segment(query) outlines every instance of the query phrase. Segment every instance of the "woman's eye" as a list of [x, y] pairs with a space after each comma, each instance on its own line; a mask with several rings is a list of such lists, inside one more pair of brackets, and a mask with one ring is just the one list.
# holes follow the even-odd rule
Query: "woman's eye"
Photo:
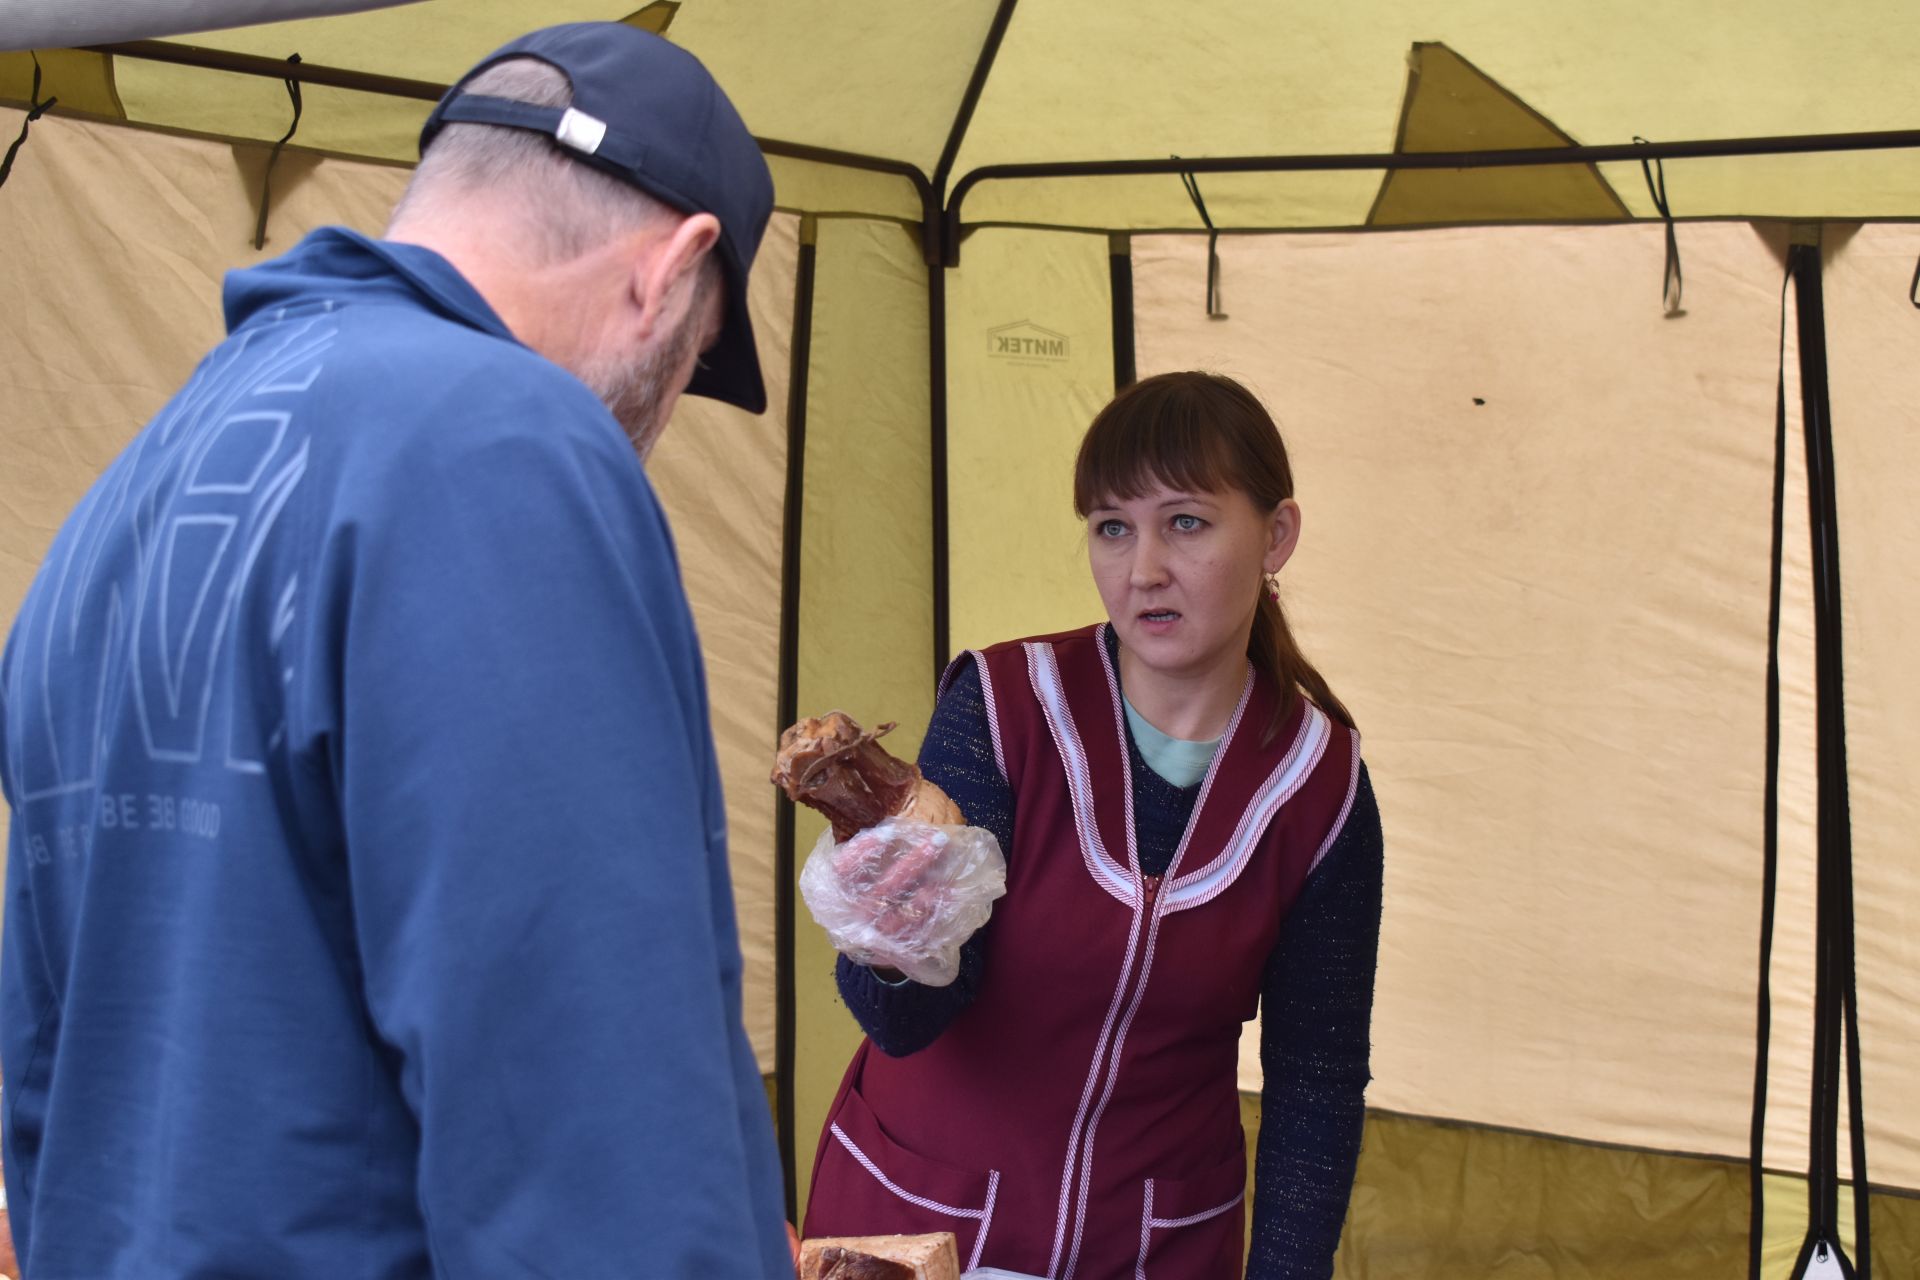
[[1102, 538], [1116, 538], [1124, 536], [1127, 532], [1127, 528], [1124, 522], [1116, 520], [1107, 520], [1100, 523], [1098, 531]]
[[1194, 532], [1204, 527], [1205, 523], [1201, 518], [1190, 514], [1181, 514], [1173, 517], [1171, 523], [1174, 530], [1182, 532]]

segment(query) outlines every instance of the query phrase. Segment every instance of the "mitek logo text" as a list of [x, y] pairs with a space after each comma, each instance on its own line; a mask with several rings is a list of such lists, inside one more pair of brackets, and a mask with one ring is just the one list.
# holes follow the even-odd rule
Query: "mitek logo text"
[[997, 358], [1019, 362], [1058, 362], [1070, 359], [1070, 340], [1066, 335], [1023, 320], [987, 330], [988, 354]]

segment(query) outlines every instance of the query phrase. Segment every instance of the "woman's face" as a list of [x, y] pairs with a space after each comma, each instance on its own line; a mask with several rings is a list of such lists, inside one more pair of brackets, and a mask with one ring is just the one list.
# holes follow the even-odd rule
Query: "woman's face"
[[1173, 676], [1200, 676], [1216, 669], [1240, 670], [1265, 574], [1278, 572], [1291, 553], [1299, 532], [1299, 507], [1290, 499], [1265, 513], [1242, 491], [1188, 492], [1157, 485], [1136, 499], [1111, 498], [1088, 514], [1089, 556], [1093, 577], [1120, 641], [1147, 668]]

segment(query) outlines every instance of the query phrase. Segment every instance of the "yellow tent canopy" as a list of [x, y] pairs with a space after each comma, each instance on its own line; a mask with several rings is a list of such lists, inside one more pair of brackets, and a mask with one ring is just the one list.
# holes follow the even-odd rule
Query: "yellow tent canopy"
[[[820, 831], [764, 788], [766, 755], [783, 721], [832, 706], [919, 730], [932, 708], [932, 669], [960, 648], [1096, 619], [1066, 477], [1078, 433], [1118, 382], [1174, 367], [1214, 367], [1247, 380], [1277, 412], [1296, 461], [1309, 536], [1288, 573], [1288, 610], [1362, 727], [1386, 822], [1389, 865], [1367, 1142], [1339, 1266], [1341, 1276], [1724, 1276], [1747, 1256], [1751, 1205], [1764, 1277], [1786, 1277], [1816, 1217], [1858, 1254], [1848, 1148], [1856, 1098], [1871, 1182], [1871, 1256], [1883, 1275], [1920, 1271], [1920, 878], [1909, 852], [1920, 826], [1920, 678], [1909, 658], [1920, 609], [1912, 280], [1920, 249], [1920, 12], [1888, 0], [1846, 6], [1457, 3], [1167, 5], [1136, 0], [953, 0], [891, 8], [811, 0], [429, 1], [367, 12], [84, 48], [0, 53], [0, 135], [29, 129], [0, 197], [0, 618], [9, 617], [64, 511], [218, 336], [217, 276], [335, 220], [378, 231], [432, 99], [480, 55], [534, 24], [618, 18], [664, 33], [713, 67], [770, 156], [780, 208], [752, 284], [770, 414], [689, 403], [656, 458], [709, 652], [752, 997], [748, 1013], [803, 1198], [813, 1139], [857, 1032], [834, 1000], [827, 947], [792, 898], [794, 863]], [[1249, 1051], [1241, 1080], [1255, 1111], [1259, 1063]]]

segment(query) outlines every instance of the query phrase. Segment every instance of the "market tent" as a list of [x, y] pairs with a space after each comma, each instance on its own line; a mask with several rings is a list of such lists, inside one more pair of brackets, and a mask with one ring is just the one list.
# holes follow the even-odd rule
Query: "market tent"
[[[775, 410], [763, 419], [690, 407], [663, 447], [657, 478], [673, 509], [712, 662], [755, 999], [749, 1020], [771, 1070], [786, 1052], [800, 1190], [823, 1109], [856, 1033], [832, 1000], [825, 943], [781, 901], [784, 831], [803, 854], [819, 828], [773, 808], [761, 761], [783, 714], [840, 705], [862, 718], [925, 725], [936, 653], [1096, 617], [1064, 481], [1075, 438], [1117, 379], [1193, 364], [1243, 375], [1273, 404], [1294, 449], [1310, 531], [1288, 586], [1302, 633], [1360, 719], [1388, 827], [1389, 875], [1370, 1128], [1341, 1274], [1724, 1275], [1745, 1254], [1759, 935], [1766, 882], [1767, 678], [1777, 380], [1785, 377], [1778, 876], [1765, 1144], [1770, 1275], [1783, 1275], [1802, 1241], [1812, 1134], [1816, 865], [1847, 866], [1830, 766], [1822, 830], [1816, 756], [1836, 764], [1835, 709], [1844, 709], [1862, 1077], [1876, 1263], [1896, 1275], [1920, 1260], [1918, 1015], [1902, 997], [1920, 976], [1913, 838], [1920, 694], [1901, 646], [1916, 612], [1906, 360], [1920, 160], [1898, 148], [1767, 154], [1779, 134], [1852, 149], [1920, 119], [1907, 64], [1920, 18], [1888, 2], [1815, 17], [1781, 3], [1704, 13], [1623, 2], [1541, 13], [1510, 4], [1323, 6], [947, 2], [898, 16], [839, 5], [707, 0], [632, 15], [706, 58], [767, 144], [784, 210], [754, 288]], [[212, 339], [217, 269], [248, 260], [270, 152], [294, 114], [278, 72], [303, 75], [298, 131], [273, 166], [268, 253], [323, 220], [377, 228], [435, 86], [534, 22], [627, 15], [621, 5], [436, 2], [99, 52], [54, 51], [0, 56], [0, 98], [60, 102], [33, 130], [0, 197], [5, 322], [0, 608], [9, 612], [63, 510]], [[1571, 163], [1520, 166], [1450, 153], [1580, 146]], [[1832, 457], [1832, 503], [1808, 501], [1807, 437]], [[1814, 573], [1814, 534], [1846, 564], [1844, 595]], [[1802, 313], [1824, 341], [1802, 399]], [[1844, 685], [1816, 673], [1815, 630], [1831, 660], [1843, 635]], [[1676, 261], [1653, 195], [1664, 183]]]

